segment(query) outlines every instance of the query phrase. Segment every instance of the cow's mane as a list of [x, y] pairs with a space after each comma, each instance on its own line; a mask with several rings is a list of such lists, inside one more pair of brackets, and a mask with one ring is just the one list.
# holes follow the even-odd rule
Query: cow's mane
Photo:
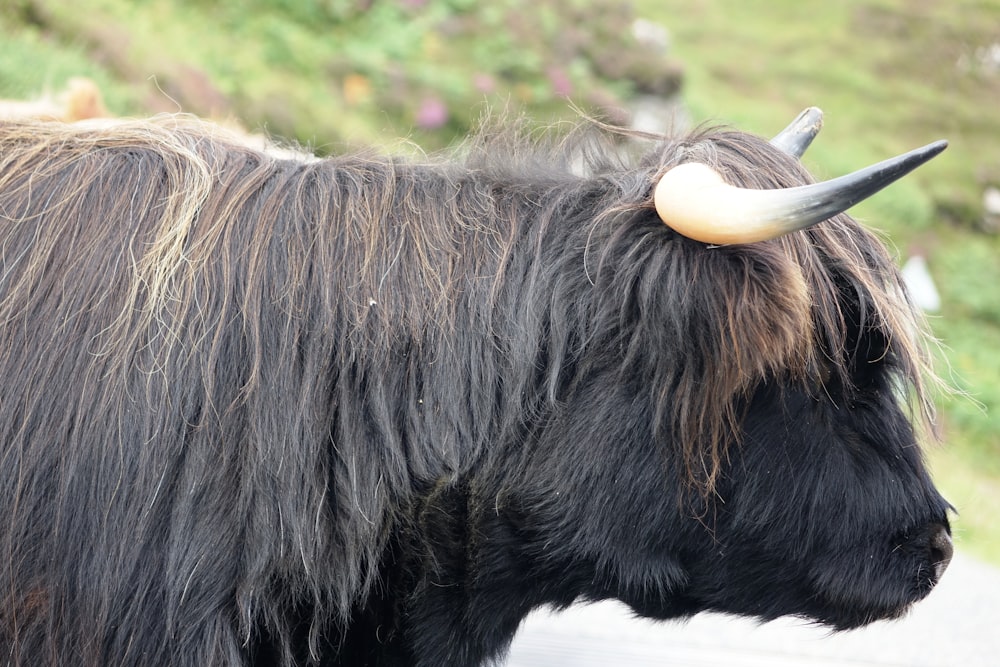
[[[75, 576], [19, 551], [19, 540], [47, 521], [55, 533], [82, 536], [129, 581], [153, 589], [158, 576], [174, 607], [195, 603], [187, 587], [196, 570], [212, 572], [218, 587], [234, 581], [247, 637], [258, 617], [278, 636], [290, 632], [287, 621], [267, 614], [308, 597], [316, 609], [345, 614], [372, 580], [386, 537], [415, 491], [495, 460], [592, 372], [612, 370], [646, 385], [657, 410], [658, 432], [673, 446], [691, 484], [707, 493], [717, 481], [744, 397], [762, 381], [807, 381], [828, 372], [851, 378], [843, 352], [852, 325], [880, 331], [892, 342], [887, 357], [923, 402], [927, 361], [919, 325], [883, 244], [845, 215], [806, 231], [755, 245], [712, 248], [676, 235], [657, 220], [649, 197], [654, 178], [676, 162], [698, 159], [719, 168], [733, 183], [755, 188], [797, 185], [809, 178], [796, 162], [755, 137], [715, 128], [670, 141], [634, 164], [611, 157], [611, 141], [593, 137], [556, 146], [485, 132], [446, 160], [355, 155], [314, 161], [281, 159], [244, 147], [216, 127], [181, 117], [101, 125], [7, 122], [0, 124], [0, 337], [0, 377], [7, 383], [0, 418], [8, 465], [55, 473], [3, 489], [22, 514], [4, 518], [2, 575], [17, 581], [65, 581]], [[127, 593], [107, 584], [88, 601], [97, 617], [119, 604], [141, 614], [142, 603], [110, 599]], [[148, 550], [126, 555], [100, 539], [126, 527]], [[85, 508], [108, 507], [105, 516], [74, 515], [66, 502], [73, 493], [96, 495]], [[107, 477], [100, 489], [77, 488], [88, 470]], [[29, 600], [2, 600], [8, 610], [37, 604]], [[845, 313], [844, 302], [861, 301], [861, 313]]]

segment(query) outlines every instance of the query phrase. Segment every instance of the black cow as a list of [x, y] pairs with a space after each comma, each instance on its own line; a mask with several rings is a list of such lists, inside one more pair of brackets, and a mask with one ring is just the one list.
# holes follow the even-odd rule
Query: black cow
[[840, 211], [942, 150], [941, 143], [829, 183], [813, 184], [795, 159], [814, 134], [813, 111], [773, 143], [723, 128], [656, 142], [642, 159], [619, 158], [605, 130], [550, 146], [487, 130], [448, 159], [403, 160], [364, 154], [320, 160], [281, 159], [240, 145], [217, 128], [183, 117], [86, 125], [0, 122], [0, 660], [13, 665], [364, 665], [473, 666], [501, 657], [526, 613], [539, 606], [617, 598], [645, 617], [669, 619], [714, 609], [763, 619], [795, 614], [841, 629], [897, 616], [932, 589], [951, 557], [947, 504], [931, 484], [917, 444], [930, 413], [931, 376], [921, 322], [882, 243]]

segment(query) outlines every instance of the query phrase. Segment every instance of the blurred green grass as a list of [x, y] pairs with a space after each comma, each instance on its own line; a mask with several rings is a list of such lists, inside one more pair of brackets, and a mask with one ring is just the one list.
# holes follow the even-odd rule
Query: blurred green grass
[[[567, 100], [615, 115], [639, 79], [646, 87], [667, 86], [678, 77], [675, 64], [668, 59], [654, 59], [640, 53], [628, 28], [632, 13], [619, 11], [617, 0], [495, 0], [487, 5], [468, 0], [244, 0], [222, 3], [205, 0], [80, 0], [71, 4], [56, 0], [12, 0], [0, 7], [0, 26], [9, 58], [0, 60], [0, 94], [11, 96], [37, 94], [42, 84], [56, 85], [67, 77], [67, 63], [76, 62], [108, 91], [109, 107], [119, 115], [183, 110], [218, 119], [237, 117], [247, 125], [327, 151], [355, 144], [392, 144], [402, 135], [427, 149], [441, 148], [470, 131], [487, 107], [529, 111], [532, 118], [544, 123], [572, 115]], [[607, 69], [634, 70], [634, 76], [615, 78]], [[428, 104], [442, 111], [438, 116], [421, 116]]]
[[[70, 76], [86, 75], [98, 83], [112, 112], [127, 116], [182, 109], [222, 120], [229, 118], [330, 152], [361, 144], [400, 148], [402, 136], [429, 150], [445, 146], [471, 129], [487, 106], [521, 110], [541, 124], [577, 116], [570, 104], [614, 116], [635, 92], [669, 93], [683, 65], [683, 98], [695, 122], [722, 122], [767, 136], [779, 130], [802, 108], [816, 104], [826, 111], [826, 127], [804, 160], [818, 177], [834, 176], [942, 137], [952, 144], [942, 156], [852, 211], [859, 218], [884, 231], [901, 254], [924, 253], [945, 303], [930, 321], [943, 343], [943, 376], [968, 396], [942, 397], [941, 424], [944, 444], [928, 453], [941, 486], [960, 512], [954, 526], [960, 547], [1000, 564], [1000, 256], [1000, 235], [981, 229], [983, 188], [1000, 184], [1000, 63], [990, 60], [1000, 41], [1000, 0], [851, 0], [837, 4], [788, 0], [564, 0], [475, 2], [471, 0], [246, 0], [224, 3], [203, 0], [76, 0], [9, 0], [0, 7], [0, 97], [24, 99], [59, 90]], [[636, 15], [664, 24], [672, 36], [669, 54], [643, 52], [628, 30]]]

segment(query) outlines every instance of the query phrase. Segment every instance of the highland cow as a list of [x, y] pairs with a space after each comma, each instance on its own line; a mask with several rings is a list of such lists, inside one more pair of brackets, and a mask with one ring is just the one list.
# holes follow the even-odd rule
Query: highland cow
[[602, 129], [589, 138], [544, 145], [486, 131], [446, 159], [356, 155], [314, 160], [283, 159], [243, 146], [206, 123], [171, 117], [100, 125], [0, 122], [0, 659], [10, 665], [359, 665], [474, 666], [500, 659], [524, 616], [538, 606], [617, 598], [645, 617], [668, 619], [713, 610], [767, 619], [793, 614], [841, 629], [899, 615], [932, 589], [951, 557], [947, 504], [931, 484], [918, 444], [930, 419], [933, 380], [921, 322], [882, 242], [841, 211], [941, 151], [939, 143], [828, 183], [813, 183], [796, 159], [817, 129], [801, 122], [771, 142], [720, 127], [653, 142], [642, 158], [619, 157]]

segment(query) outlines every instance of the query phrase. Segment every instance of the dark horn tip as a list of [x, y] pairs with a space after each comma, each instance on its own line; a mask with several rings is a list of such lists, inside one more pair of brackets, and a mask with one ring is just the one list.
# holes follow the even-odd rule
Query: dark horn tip
[[[940, 140], [913, 150], [903, 155], [896, 159], [898, 165], [905, 173], [925, 163], [940, 154], [947, 148], [948, 144], [947, 140]], [[894, 160], [886, 160], [887, 164]]]
[[944, 140], [939, 140], [877, 164], [871, 168], [872, 172], [882, 172], [886, 174], [893, 174], [891, 181], [922, 165], [938, 155], [947, 148], [948, 142]]
[[803, 186], [802, 205], [800, 213], [785, 226], [790, 229], [800, 229], [827, 219], [844, 211], [874, 194], [927, 162], [942, 152], [948, 145], [947, 141], [941, 140], [886, 160], [844, 176], [810, 186]]
[[941, 153], [948, 147], [949, 143], [947, 140], [939, 140], [930, 144], [926, 147], [933, 156]]

